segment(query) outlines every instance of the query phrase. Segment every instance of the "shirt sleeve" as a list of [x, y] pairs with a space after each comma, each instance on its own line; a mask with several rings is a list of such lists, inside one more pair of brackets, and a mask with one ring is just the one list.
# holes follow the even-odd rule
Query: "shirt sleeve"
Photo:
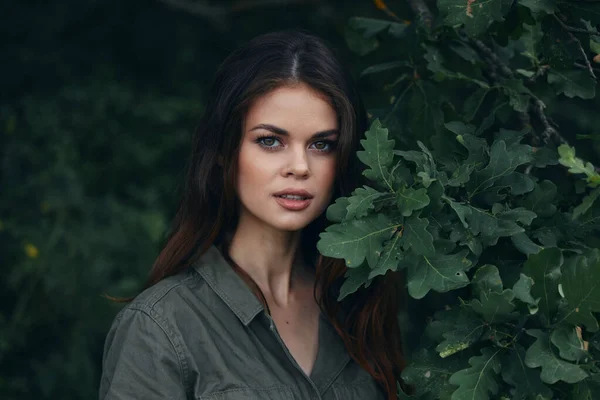
[[186, 398], [184, 383], [183, 361], [178, 353], [165, 321], [150, 311], [125, 308], [115, 319], [105, 341], [102, 371], [99, 393], [99, 400], [126, 400], [141, 399], [150, 400], [159, 399], [182, 400]]

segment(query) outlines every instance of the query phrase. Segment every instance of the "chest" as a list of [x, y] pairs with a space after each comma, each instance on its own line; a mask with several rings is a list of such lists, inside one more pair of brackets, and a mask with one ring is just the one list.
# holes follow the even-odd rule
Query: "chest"
[[310, 376], [318, 354], [319, 344], [319, 322], [320, 310], [317, 303], [308, 301], [289, 309], [283, 310], [275, 309], [271, 309], [271, 317], [272, 317], [278, 332], [287, 349], [306, 375]]

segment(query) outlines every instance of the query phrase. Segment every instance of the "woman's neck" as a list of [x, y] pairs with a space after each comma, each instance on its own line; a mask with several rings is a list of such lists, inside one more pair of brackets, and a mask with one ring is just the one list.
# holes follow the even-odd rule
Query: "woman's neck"
[[308, 285], [314, 285], [314, 276], [311, 269], [305, 265], [300, 249], [301, 232], [284, 232], [257, 226], [249, 223], [239, 223], [228, 247], [229, 255], [233, 261], [251, 277], [261, 290], [267, 300], [279, 307], [285, 307], [293, 300], [298, 288], [304, 288]]

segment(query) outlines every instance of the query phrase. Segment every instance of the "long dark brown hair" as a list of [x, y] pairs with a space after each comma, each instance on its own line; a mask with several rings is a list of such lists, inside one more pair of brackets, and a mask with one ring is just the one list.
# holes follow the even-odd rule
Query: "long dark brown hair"
[[[229, 55], [218, 69], [207, 99], [207, 106], [195, 134], [183, 195], [166, 244], [155, 261], [147, 283], [148, 287], [189, 267], [212, 245], [218, 246], [232, 266], [250, 286], [266, 307], [266, 302], [262, 292], [249, 276], [230, 259], [228, 252], [229, 241], [237, 225], [239, 204], [235, 192], [238, 161], [244, 118], [249, 107], [257, 98], [278, 87], [300, 83], [306, 84], [329, 99], [339, 118], [340, 137], [337, 147], [337, 171], [333, 198], [348, 195], [361, 181], [361, 169], [355, 156], [361, 135], [366, 130], [366, 115], [359, 96], [349, 74], [342, 66], [333, 52], [321, 39], [303, 31], [280, 31], [259, 36]], [[360, 290], [340, 303], [337, 299], [346, 269], [344, 261], [319, 255], [316, 246], [318, 235], [327, 225], [324, 214], [303, 229], [301, 243], [303, 256], [316, 268], [315, 299], [342, 339], [351, 357], [371, 375], [385, 391], [389, 399], [397, 399], [397, 383], [404, 365], [400, 331], [397, 316], [401, 302], [402, 284], [399, 275], [392, 272], [376, 278], [369, 288]], [[323, 293], [317, 299], [317, 292]]]

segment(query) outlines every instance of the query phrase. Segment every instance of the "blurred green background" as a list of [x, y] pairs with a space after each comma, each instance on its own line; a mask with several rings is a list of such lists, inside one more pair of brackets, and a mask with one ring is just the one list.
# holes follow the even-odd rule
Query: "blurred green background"
[[203, 109], [205, 94], [219, 63], [237, 46], [261, 33], [284, 28], [306, 28], [326, 39], [338, 50], [355, 75], [367, 64], [348, 51], [343, 34], [348, 16], [378, 14], [372, 2], [268, 0], [242, 1], [146, 0], [67, 0], [47, 2], [26, 0], [4, 2], [0, 16], [0, 159], [0, 273], [0, 397], [4, 399], [96, 399], [104, 338], [119, 307], [101, 295], [130, 296], [139, 291], [157, 254], [176, 207], [192, 133]]

